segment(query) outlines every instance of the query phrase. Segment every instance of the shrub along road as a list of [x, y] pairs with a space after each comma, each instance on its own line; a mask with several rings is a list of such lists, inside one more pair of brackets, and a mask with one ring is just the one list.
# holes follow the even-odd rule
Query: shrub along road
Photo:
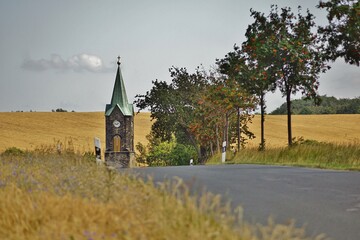
[[269, 215], [278, 223], [288, 223], [291, 219], [295, 219], [297, 227], [305, 226], [308, 236], [323, 233], [332, 239], [360, 239], [360, 172], [340, 171], [274, 166], [250, 165], [218, 165], [216, 166], [193, 166], [171, 167], [143, 168], [127, 170], [145, 176], [150, 175], [156, 183], [177, 176], [181, 178], [191, 187], [192, 191], [201, 192], [203, 188], [211, 192], [219, 194], [231, 201], [233, 207], [240, 205], [244, 208], [244, 219], [251, 223], [266, 223]]

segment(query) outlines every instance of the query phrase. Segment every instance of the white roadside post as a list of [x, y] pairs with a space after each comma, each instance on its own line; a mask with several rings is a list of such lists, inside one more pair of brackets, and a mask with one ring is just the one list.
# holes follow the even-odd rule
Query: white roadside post
[[96, 161], [98, 164], [102, 163], [101, 156], [101, 143], [99, 138], [95, 137], [94, 140], [95, 149]]
[[221, 161], [222, 159], [222, 163], [225, 163], [226, 155], [226, 141], [224, 141], [222, 145], [222, 154], [221, 157], [222, 155]]

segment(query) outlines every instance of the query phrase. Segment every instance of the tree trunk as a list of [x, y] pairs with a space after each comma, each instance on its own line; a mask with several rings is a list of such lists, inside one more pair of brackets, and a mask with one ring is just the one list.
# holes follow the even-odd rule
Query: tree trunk
[[200, 164], [205, 164], [205, 161], [207, 157], [207, 152], [205, 147], [204, 146], [200, 146], [201, 159], [199, 160]]
[[219, 127], [220, 126], [216, 125], [216, 130], [215, 128], [216, 134], [216, 141], [217, 147], [216, 145], [217, 149], [218, 154], [220, 151], [220, 140], [219, 131]]
[[241, 142], [241, 121], [240, 108], [238, 108], [237, 111], [237, 139], [238, 137], [237, 142], [237, 152], [241, 151], [240, 150]]
[[226, 141], [226, 147], [227, 147], [229, 143], [228, 139], [229, 141], [229, 115], [230, 114], [226, 113], [225, 124], [225, 133], [224, 137], [225, 135], [224, 141]]
[[[228, 142], [228, 115], [226, 112], [225, 117], [225, 123], [223, 131], [223, 142], [226, 142], [225, 151], [227, 150]], [[223, 147], [223, 145], [220, 146]], [[221, 152], [223, 151], [222, 149]]]
[[292, 134], [291, 117], [291, 92], [288, 88], [286, 97], [287, 107], [287, 117], [288, 133], [288, 145], [289, 147], [292, 146]]
[[229, 122], [229, 116], [227, 113], [226, 120], [226, 146], [230, 145], [229, 144], [229, 127], [230, 129]]
[[266, 94], [262, 93], [261, 92], [260, 99], [261, 116], [261, 141], [260, 148], [258, 148], [262, 151], [266, 150], [265, 149], [265, 143], [264, 132], [265, 112], [265, 108], [264, 95]]
[[199, 147], [197, 142], [189, 131], [184, 127], [183, 129], [184, 129], [185, 134], [195, 149], [197, 153], [199, 162], [202, 164], [205, 160], [204, 156], [203, 155], [201, 150], [201, 146]]

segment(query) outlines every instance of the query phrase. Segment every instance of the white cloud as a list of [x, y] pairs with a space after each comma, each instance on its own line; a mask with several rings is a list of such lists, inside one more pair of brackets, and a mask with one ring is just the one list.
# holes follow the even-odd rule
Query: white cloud
[[79, 72], [83, 71], [96, 72], [106, 72], [112, 69], [108, 67], [103, 64], [103, 60], [99, 57], [95, 55], [85, 54], [87, 53], [81, 53], [83, 54], [78, 54], [71, 57], [66, 60], [63, 59], [60, 55], [56, 54], [52, 54], [49, 59], [43, 59], [35, 60], [30, 58], [24, 59], [21, 67], [27, 70], [34, 71], [43, 71], [52, 69], [66, 71], [74, 71]]

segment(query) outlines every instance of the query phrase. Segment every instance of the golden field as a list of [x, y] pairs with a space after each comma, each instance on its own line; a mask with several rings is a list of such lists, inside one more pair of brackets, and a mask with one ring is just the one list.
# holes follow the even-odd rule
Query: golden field
[[[292, 115], [292, 137], [303, 137], [304, 139], [308, 139], [339, 144], [360, 144], [360, 114], [336, 114], [332, 115]], [[274, 147], [282, 147], [287, 145], [287, 115], [265, 115], [265, 134], [266, 146], [271, 148]], [[256, 136], [256, 138], [250, 142], [250, 145], [256, 145], [256, 148], [260, 143], [260, 116], [256, 115], [250, 128]]]
[[[94, 137], [100, 137], [103, 149], [105, 146], [105, 118], [103, 112], [16, 112], [0, 113], [0, 152], [10, 147], [16, 147], [31, 150], [42, 145], [49, 145], [59, 140], [65, 143], [71, 140], [77, 150], [82, 151], [88, 151], [93, 149], [93, 141]], [[360, 144], [360, 114], [355, 115], [293, 115], [293, 136], [297, 137], [301, 136], [305, 139], [337, 143], [356, 143]], [[286, 146], [287, 142], [287, 120], [285, 115], [267, 115], [265, 119], [265, 135], [267, 147], [275, 147]], [[135, 116], [135, 143], [140, 142], [147, 144], [146, 136], [150, 131], [151, 124], [150, 117], [150, 113], [140, 113]], [[258, 146], [260, 139], [260, 116], [256, 115], [250, 127], [257, 137], [253, 140], [249, 142], [250, 146]]]
[[[36, 147], [52, 144], [58, 140], [64, 143], [71, 141], [77, 151], [92, 151], [94, 147], [94, 137], [99, 137], [103, 148], [105, 148], [105, 119], [104, 112], [13, 112], [7, 113], [0, 113], [0, 152], [10, 147], [17, 147], [21, 149], [25, 149], [32, 150]], [[146, 142], [146, 136], [150, 131], [151, 124], [149, 113], [141, 113], [135, 116], [135, 143], [139, 142]]]

